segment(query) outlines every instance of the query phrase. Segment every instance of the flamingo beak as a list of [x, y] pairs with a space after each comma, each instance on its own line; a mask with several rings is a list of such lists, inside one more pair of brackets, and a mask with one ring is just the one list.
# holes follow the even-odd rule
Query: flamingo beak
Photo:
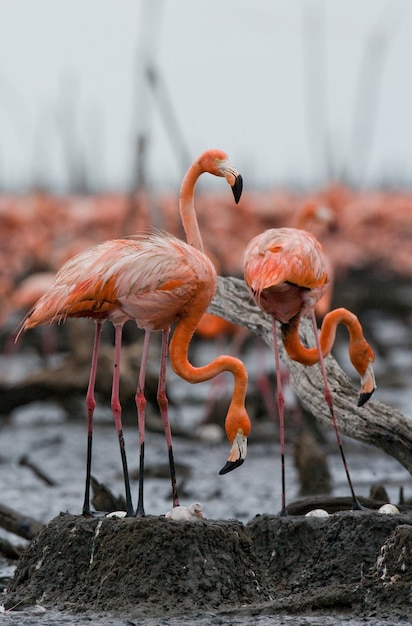
[[362, 406], [369, 400], [373, 393], [376, 388], [375, 376], [373, 371], [372, 362], [370, 362], [367, 368], [365, 374], [361, 378], [361, 386], [360, 393], [358, 401], [358, 407]]
[[243, 187], [243, 181], [242, 177], [236, 168], [234, 168], [228, 160], [219, 162], [219, 168], [222, 176], [224, 176], [227, 182], [231, 186], [236, 205], [239, 201], [242, 193]]
[[235, 176], [235, 181], [233, 185], [231, 185], [232, 191], [236, 204], [239, 202], [242, 193], [243, 187], [243, 180], [241, 175], [237, 174], [236, 178]]
[[246, 457], [247, 451], [247, 437], [244, 436], [242, 431], [239, 431], [234, 440], [229, 455], [228, 460], [223, 468], [219, 471], [219, 475], [225, 474], [242, 465]]

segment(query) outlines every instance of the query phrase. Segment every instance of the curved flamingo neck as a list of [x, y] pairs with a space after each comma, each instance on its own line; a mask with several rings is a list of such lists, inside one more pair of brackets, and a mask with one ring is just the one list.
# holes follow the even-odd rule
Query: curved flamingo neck
[[[324, 318], [321, 326], [319, 339], [321, 348], [322, 356], [325, 357], [329, 354], [333, 346], [335, 339], [337, 326], [342, 323], [347, 327], [349, 334], [349, 353], [352, 364], [361, 376], [364, 374], [370, 361], [373, 360], [373, 352], [369, 345], [364, 338], [362, 327], [357, 317], [345, 308], [339, 308], [326, 314]], [[305, 365], [313, 365], [319, 361], [319, 355], [316, 347], [308, 348], [303, 345], [299, 337], [298, 331], [300, 315], [296, 315], [288, 324], [282, 324], [282, 337], [285, 348], [290, 358]]]
[[203, 244], [199, 228], [194, 205], [194, 191], [196, 183], [199, 177], [205, 170], [200, 162], [196, 161], [187, 171], [183, 179], [180, 191], [179, 203], [182, 222], [188, 244], [198, 249], [203, 252]]
[[246, 368], [240, 360], [232, 356], [221, 355], [205, 366], [197, 367], [193, 366], [188, 360], [188, 347], [194, 332], [196, 325], [193, 328], [193, 321], [188, 318], [184, 318], [179, 323], [175, 329], [170, 343], [169, 350], [170, 359], [173, 370], [181, 377], [191, 383], [197, 383], [212, 379], [219, 374], [225, 371], [229, 371], [233, 374], [234, 380], [234, 386], [231, 405], [244, 408], [248, 378]]

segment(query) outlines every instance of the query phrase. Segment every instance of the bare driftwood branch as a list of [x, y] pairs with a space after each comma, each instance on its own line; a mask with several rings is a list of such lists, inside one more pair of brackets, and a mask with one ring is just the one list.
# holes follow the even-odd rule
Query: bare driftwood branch
[[27, 454], [23, 454], [18, 461], [21, 466], [24, 466], [32, 470], [33, 474], [47, 485], [50, 486], [55, 486], [58, 484], [43, 472], [40, 468], [31, 461], [30, 460]]
[[[337, 421], [342, 434], [379, 448], [394, 457], [412, 474], [412, 434], [411, 421], [399, 411], [378, 401], [370, 400], [364, 407], [357, 408], [358, 391], [333, 357], [329, 356], [324, 360], [333, 395]], [[230, 321], [244, 326], [261, 337], [269, 346], [273, 346], [271, 322], [269, 316], [260, 311], [251, 300], [243, 280], [232, 277], [219, 277], [216, 294], [209, 308], [209, 312], [220, 316]], [[324, 398], [324, 388], [319, 366], [305, 366], [290, 360], [281, 344], [281, 354], [283, 362], [289, 369], [292, 387], [301, 400], [319, 421], [330, 428], [331, 424], [330, 414]], [[302, 319], [300, 329], [302, 340], [310, 346], [314, 345], [313, 329], [309, 320]]]
[[0, 526], [10, 532], [29, 540], [33, 539], [44, 527], [43, 523], [15, 510], [0, 504]]
[[95, 507], [96, 511], [103, 511], [110, 512], [114, 511], [125, 510], [126, 506], [125, 500], [123, 496], [116, 497], [108, 487], [104, 484], [99, 482], [95, 477], [91, 476], [91, 482], [93, 494], [92, 501], [92, 505]]
[[17, 560], [20, 556], [24, 548], [19, 547], [14, 545], [9, 541], [3, 537], [0, 537], [0, 554], [4, 557], [8, 559], [13, 559]]

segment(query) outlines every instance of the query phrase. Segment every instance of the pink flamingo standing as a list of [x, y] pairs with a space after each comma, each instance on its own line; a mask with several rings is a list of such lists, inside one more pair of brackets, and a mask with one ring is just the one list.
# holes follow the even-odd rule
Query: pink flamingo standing
[[226, 433], [232, 445], [225, 472], [238, 467], [245, 458], [250, 421], [244, 406], [247, 384], [247, 372], [242, 362], [234, 357], [222, 355], [204, 367], [193, 367], [188, 360], [188, 346], [198, 323], [214, 295], [216, 286], [216, 271], [211, 261], [204, 253], [194, 205], [194, 189], [199, 176], [206, 172], [226, 179], [232, 189], [236, 203], [240, 198], [242, 187], [242, 177], [230, 163], [226, 154], [219, 150], [208, 150], [197, 159], [188, 170], [182, 182], [179, 206], [187, 243], [169, 234], [160, 232], [107, 241], [82, 252], [64, 264], [56, 276], [55, 283], [37, 303], [24, 321], [21, 331], [41, 324], [63, 321], [68, 317], [88, 317], [95, 320], [96, 326], [92, 362], [86, 401], [88, 421], [88, 436], [85, 491], [83, 514], [90, 515], [90, 484], [95, 381], [102, 322], [109, 319], [115, 326], [115, 354], [112, 393], [112, 408], [119, 440], [126, 493], [126, 511], [129, 516], [133, 514], [121, 418], [121, 407], [119, 399], [119, 372], [122, 329], [125, 322], [131, 318], [145, 333], [136, 398], [139, 432], [140, 456], [139, 491], [136, 515], [144, 515], [143, 496], [144, 470], [145, 416], [146, 402], [144, 388], [150, 337], [153, 331], [162, 330], [162, 344], [158, 391], [158, 400], [165, 430], [170, 462], [174, 507], [179, 505], [175, 475], [165, 382], [170, 325], [177, 322], [169, 348], [171, 365], [176, 373], [189, 382], [195, 383], [210, 379], [223, 371], [231, 371], [234, 377], [233, 395], [225, 421]]
[[[362, 406], [371, 396], [375, 388], [375, 380], [372, 366], [374, 359], [374, 352], [364, 338], [362, 328], [356, 316], [346, 309], [341, 308], [328, 312], [323, 319], [319, 337], [314, 307], [327, 289], [328, 281], [324, 256], [321, 246], [312, 234], [292, 227], [267, 230], [253, 238], [244, 251], [242, 259], [245, 281], [255, 302], [262, 310], [271, 315], [278, 391], [277, 395], [280, 429], [282, 483], [282, 503], [281, 514], [286, 516], [285, 490], [284, 417], [284, 404], [276, 326], [278, 320], [281, 324], [283, 344], [290, 358], [306, 365], [320, 363], [325, 389], [325, 398], [329, 407], [337, 439], [353, 500], [353, 508], [361, 508], [354, 491], [344, 453], [334, 413], [332, 397], [323, 360], [330, 352], [334, 343], [337, 325], [343, 323], [349, 330], [349, 352], [351, 361], [361, 378], [361, 389], [358, 406]], [[316, 348], [307, 348], [301, 343], [298, 331], [301, 316], [309, 316], [312, 320], [316, 341]]]

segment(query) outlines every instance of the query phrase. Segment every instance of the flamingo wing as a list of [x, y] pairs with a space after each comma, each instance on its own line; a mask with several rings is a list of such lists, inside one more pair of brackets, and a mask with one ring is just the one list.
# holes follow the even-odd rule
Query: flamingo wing
[[[57, 273], [54, 282], [47, 292], [40, 298], [29, 313], [23, 325], [23, 330], [42, 324], [63, 321], [68, 317], [89, 317], [97, 319], [111, 318], [112, 313], [116, 310], [115, 284], [114, 277], [104, 276], [110, 259], [115, 260], [121, 253], [123, 240], [111, 240], [104, 243], [91, 247], [68, 260]], [[128, 318], [123, 315], [123, 322]]]
[[211, 261], [202, 253], [169, 234], [157, 234], [108, 241], [85, 251], [69, 260], [58, 273], [52, 287], [37, 303], [29, 314], [24, 325], [25, 329], [41, 324], [63, 320], [67, 317], [90, 317], [96, 319], [109, 319], [115, 323], [121, 323], [133, 318], [141, 328], [149, 326], [154, 330], [165, 328], [178, 318], [184, 316], [190, 307], [195, 295], [200, 291], [207, 300], [206, 308], [214, 294], [216, 279], [216, 273]]

